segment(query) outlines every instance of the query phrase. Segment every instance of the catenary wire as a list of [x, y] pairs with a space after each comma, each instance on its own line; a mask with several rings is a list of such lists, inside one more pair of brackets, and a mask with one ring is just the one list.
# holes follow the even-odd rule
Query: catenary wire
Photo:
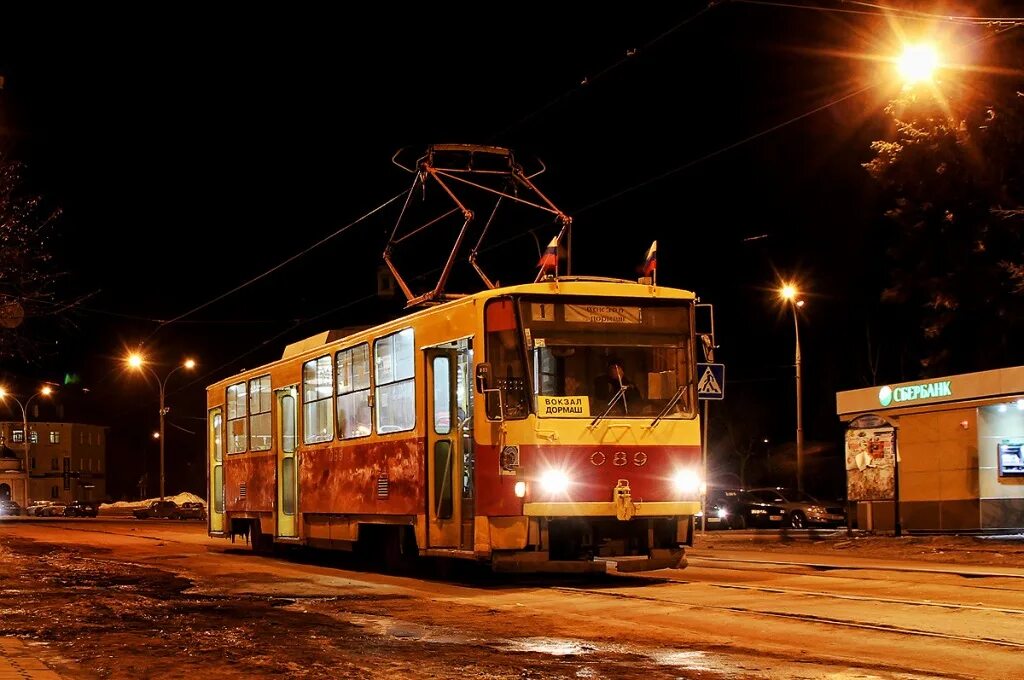
[[278, 264], [235, 287], [177, 316], [163, 322], [146, 337], [146, 342], [162, 329], [241, 290], [266, 277], [317, 248], [368, 218], [407, 194], [408, 190], [404, 190], [353, 221], [340, 228], [299, 252], [287, 258]]
[[585, 77], [577, 84], [551, 99], [541, 106], [503, 129], [499, 132], [492, 135], [488, 141], [503, 137], [516, 128], [540, 115], [546, 111], [572, 96], [584, 88], [591, 86], [600, 79], [619, 68], [628, 61], [645, 52], [664, 39], [702, 16], [719, 3], [713, 1], [707, 3], [704, 7], [647, 42], [642, 47], [635, 51], [628, 51], [624, 57], [606, 67], [591, 77]]

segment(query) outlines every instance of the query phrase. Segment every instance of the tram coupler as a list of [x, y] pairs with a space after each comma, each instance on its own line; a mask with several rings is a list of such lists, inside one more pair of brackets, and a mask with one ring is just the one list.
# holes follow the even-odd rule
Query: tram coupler
[[621, 521], [629, 521], [636, 515], [636, 507], [631, 498], [631, 492], [628, 480], [623, 479], [619, 479], [613, 491], [613, 500], [615, 505], [616, 515], [617, 519]]

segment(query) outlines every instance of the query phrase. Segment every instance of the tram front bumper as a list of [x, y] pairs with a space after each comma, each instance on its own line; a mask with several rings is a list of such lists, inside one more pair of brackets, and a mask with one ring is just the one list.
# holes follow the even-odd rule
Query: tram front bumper
[[[526, 502], [523, 507], [523, 514], [530, 517], [615, 517], [619, 515], [619, 506], [614, 502]], [[676, 517], [696, 515], [702, 509], [699, 501], [633, 501], [634, 510], [633, 517]]]

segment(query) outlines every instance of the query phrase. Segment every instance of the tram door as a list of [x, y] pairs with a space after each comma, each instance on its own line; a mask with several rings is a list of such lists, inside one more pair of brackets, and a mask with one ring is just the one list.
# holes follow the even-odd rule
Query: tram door
[[212, 532], [223, 532], [225, 523], [224, 510], [223, 439], [223, 420], [222, 409], [218, 407], [210, 410], [208, 416], [208, 453], [210, 467], [209, 474], [210, 484], [208, 506], [209, 527]]
[[462, 502], [461, 483], [463, 471], [456, 393], [457, 376], [456, 371], [458, 353], [455, 348], [430, 348], [425, 350], [426, 364], [426, 404], [428, 509], [427, 536], [428, 548], [460, 548], [462, 533]]
[[297, 458], [296, 454], [297, 430], [297, 391], [294, 386], [275, 391], [277, 425], [276, 430], [277, 468], [277, 489], [276, 518], [277, 536], [288, 538], [297, 536]]

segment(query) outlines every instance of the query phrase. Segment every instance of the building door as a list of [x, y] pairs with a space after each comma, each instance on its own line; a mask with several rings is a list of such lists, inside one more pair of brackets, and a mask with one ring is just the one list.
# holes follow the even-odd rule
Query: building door
[[225, 523], [224, 510], [223, 440], [223, 418], [222, 409], [218, 407], [210, 410], [208, 417], [208, 455], [210, 467], [209, 476], [208, 511], [210, 532], [223, 532]]
[[297, 439], [297, 389], [293, 386], [275, 391], [277, 429], [276, 442], [278, 466], [277, 473], [277, 515], [276, 520], [277, 536], [289, 538], [298, 536], [297, 509], [298, 502], [296, 445]]
[[426, 368], [426, 444], [428, 498], [427, 519], [427, 546], [433, 548], [460, 548], [462, 517], [462, 462], [456, 402], [456, 377], [457, 351], [453, 348], [430, 348], [425, 350]]

